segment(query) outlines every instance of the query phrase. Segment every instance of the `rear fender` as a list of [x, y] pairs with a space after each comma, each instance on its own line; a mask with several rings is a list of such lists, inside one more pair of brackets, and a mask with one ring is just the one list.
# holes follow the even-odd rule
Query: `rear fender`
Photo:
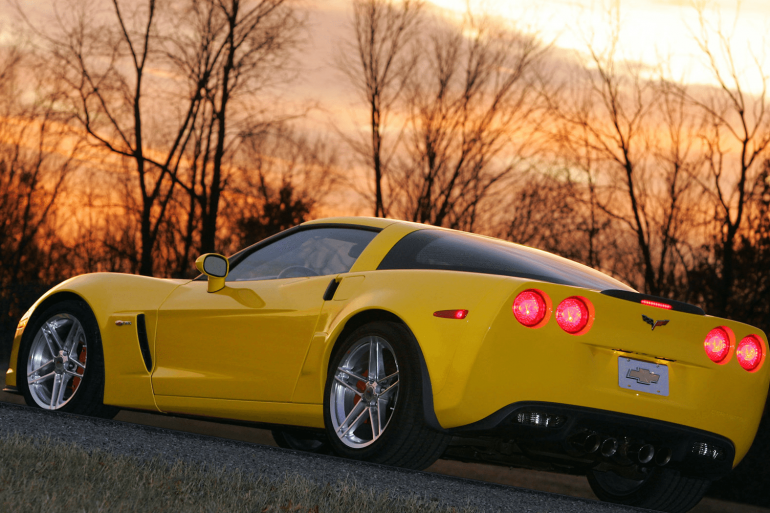
[[[418, 343], [422, 371], [423, 393], [427, 423], [436, 429], [442, 428], [435, 411], [435, 399], [443, 387], [450, 373], [454, 377], [454, 355], [459, 346], [479, 346], [502, 302], [518, 281], [512, 278], [454, 272], [421, 270], [417, 271], [377, 271], [342, 275], [338, 291], [333, 300], [325, 302], [309, 349], [293, 395], [293, 402], [321, 404], [330, 359], [336, 343], [363, 322], [374, 320], [393, 320], [403, 323], [411, 332]], [[434, 317], [433, 312], [449, 309], [466, 309], [470, 312], [467, 318], [460, 320]], [[356, 289], [339, 294], [347, 282], [356, 284]]]

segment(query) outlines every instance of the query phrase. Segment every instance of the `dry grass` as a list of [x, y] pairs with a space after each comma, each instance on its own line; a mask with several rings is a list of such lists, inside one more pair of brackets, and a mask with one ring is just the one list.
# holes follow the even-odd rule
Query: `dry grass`
[[[130, 457], [116, 456], [100, 450], [87, 451], [75, 446], [49, 440], [35, 440], [18, 434], [0, 438], [0, 510], [29, 512], [78, 511], [116, 512], [121, 511], [250, 512], [319, 512], [334, 511], [357, 512], [461, 512], [415, 498], [401, 498], [357, 487], [354, 483], [342, 482], [332, 485], [320, 485], [298, 476], [287, 476], [277, 479], [272, 476], [246, 474], [237, 470], [208, 470], [198, 466], [177, 462], [172, 465], [158, 459], [143, 461]], [[461, 513], [472, 511], [466, 507]]]

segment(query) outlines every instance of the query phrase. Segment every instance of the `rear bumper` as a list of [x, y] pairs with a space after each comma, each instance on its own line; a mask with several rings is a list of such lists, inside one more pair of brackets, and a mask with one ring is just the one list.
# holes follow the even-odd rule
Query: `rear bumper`
[[[478, 422], [446, 430], [451, 434], [465, 438], [473, 437], [513, 442], [529, 459], [555, 462], [578, 470], [600, 466], [620, 468], [624, 467], [665, 466], [688, 475], [716, 479], [730, 473], [735, 455], [735, 447], [728, 439], [719, 435], [685, 426], [642, 417], [596, 409], [541, 402], [522, 402], [509, 405]], [[610, 450], [613, 445], [612, 440], [617, 442], [614, 452]], [[547, 428], [544, 419], [549, 419]], [[536, 425], [533, 419], [541, 424]]]
[[[662, 328], [652, 329], [641, 317], [659, 315], [660, 309], [615, 298], [595, 292], [546, 283], [522, 284], [509, 296], [481, 340], [470, 338], [457, 345], [450, 368], [451, 376], [442, 387], [435, 389], [433, 400], [437, 421], [445, 429], [469, 425], [489, 417], [509, 405], [528, 401], [588, 408], [644, 418], [716, 434], [729, 440], [736, 450], [731, 465], [736, 466], [750, 449], [758, 428], [770, 384], [770, 362], [766, 361], [757, 372], [745, 372], [734, 355], [721, 365], [711, 362], [703, 348], [703, 341], [714, 327], [720, 326], [730, 330], [738, 341], [751, 334], [767, 339], [760, 330], [738, 322], [669, 310], [662, 319], [670, 321]], [[595, 316], [591, 330], [581, 335], [571, 335], [562, 330], [552, 317], [539, 328], [528, 328], [517, 321], [510, 309], [518, 291], [536, 286], [556, 305], [568, 296], [579, 295], [594, 304]], [[642, 390], [629, 387], [620, 361], [625, 359], [635, 366], [644, 365], [667, 367], [668, 390]], [[433, 363], [426, 353], [428, 370]]]

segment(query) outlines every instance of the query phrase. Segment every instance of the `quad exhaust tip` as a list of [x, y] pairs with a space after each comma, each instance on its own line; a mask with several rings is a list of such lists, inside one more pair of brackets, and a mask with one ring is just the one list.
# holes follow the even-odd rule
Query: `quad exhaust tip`
[[571, 441], [572, 445], [577, 449], [587, 454], [592, 454], [599, 450], [603, 439], [598, 433], [584, 433], [575, 437]]
[[592, 454], [598, 452], [605, 458], [611, 458], [619, 454], [624, 459], [636, 460], [640, 463], [644, 465], [651, 463], [660, 466], [664, 466], [668, 464], [672, 457], [672, 450], [667, 447], [660, 447], [656, 449], [654, 445], [650, 444], [636, 445], [621, 444], [616, 438], [608, 437], [604, 437], [597, 433], [587, 433], [572, 439], [572, 444], [577, 448], [583, 451], [587, 454]]
[[672, 457], [672, 453], [671, 449], [665, 447], [658, 450], [655, 455], [654, 459], [656, 465], [660, 466], [664, 466], [669, 463]]
[[616, 438], [606, 438], [601, 445], [601, 455], [607, 458], [612, 457], [617, 452], [619, 444]]
[[638, 461], [643, 464], [646, 464], [653, 460], [656, 452], [654, 446], [650, 444], [645, 444], [639, 448], [637, 455]]
[[592, 434], [587, 436], [583, 444], [583, 448], [588, 454], [594, 453], [598, 450], [601, 444], [601, 437], [597, 434]]

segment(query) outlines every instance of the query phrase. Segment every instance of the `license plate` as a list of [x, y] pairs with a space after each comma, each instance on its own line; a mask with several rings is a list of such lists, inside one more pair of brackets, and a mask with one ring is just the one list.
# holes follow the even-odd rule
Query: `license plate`
[[618, 383], [621, 388], [644, 392], [664, 396], [669, 396], [669, 388], [668, 367], [665, 365], [658, 364], [622, 357], [618, 357]]

